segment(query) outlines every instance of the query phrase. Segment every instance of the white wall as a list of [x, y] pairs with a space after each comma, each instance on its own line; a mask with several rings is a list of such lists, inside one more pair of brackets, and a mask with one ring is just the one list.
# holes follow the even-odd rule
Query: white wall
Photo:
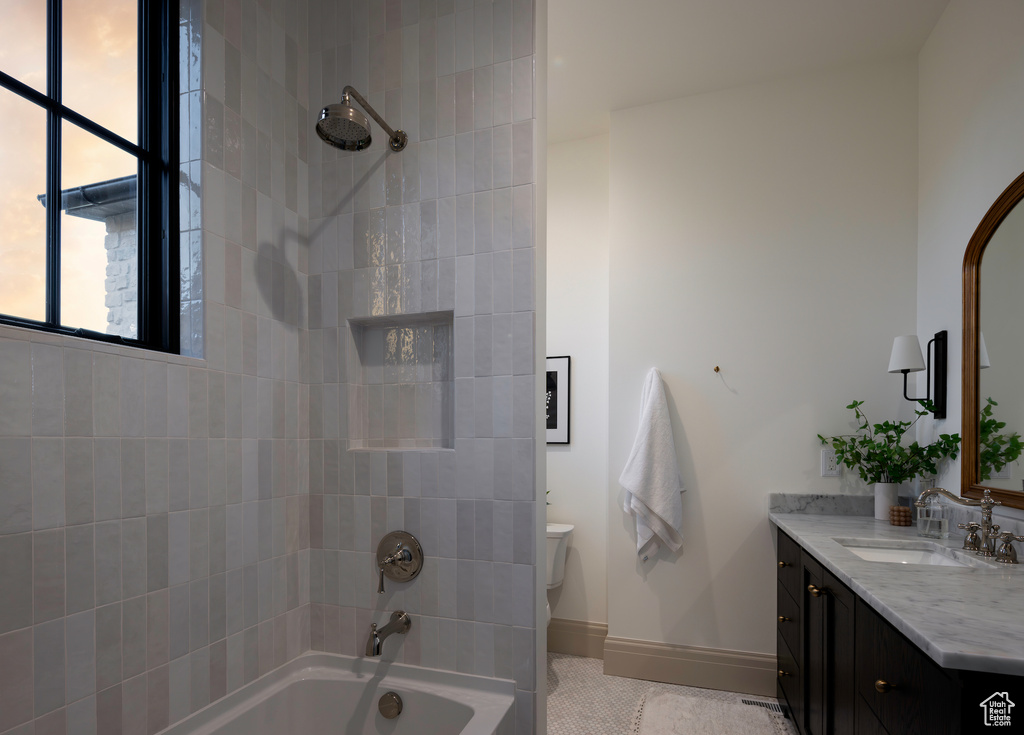
[[[548, 518], [577, 524], [576, 548], [589, 550], [571, 562], [554, 616], [598, 621], [597, 594], [606, 557], [590, 551], [590, 535], [608, 525], [607, 585], [612, 591], [608, 617], [612, 636], [771, 652], [772, 576], [760, 560], [772, 558], [764, 498], [771, 491], [864, 492], [857, 479], [819, 479], [814, 434], [847, 431], [842, 404], [865, 397], [873, 418], [907, 410], [897, 378], [883, 373], [893, 335], [950, 330], [948, 419], [921, 432], [958, 430], [960, 423], [961, 264], [965, 245], [990, 204], [1024, 167], [1019, 121], [1024, 118], [1024, 7], [1020, 3], [953, 0], [917, 59], [735, 90], [615, 113], [609, 142], [595, 138], [550, 147], [549, 352], [578, 334], [597, 335], [607, 314], [595, 287], [607, 267], [599, 257], [606, 205], [611, 207], [610, 467], [602, 469], [608, 488], [605, 512], [595, 513], [581, 485], [561, 479], [592, 471], [589, 458], [602, 450], [593, 434], [608, 430], [608, 420], [581, 418], [581, 407], [603, 399], [603, 391], [584, 385], [588, 355], [603, 348], [594, 336], [565, 351], [574, 357], [574, 440], [568, 452], [547, 451], [553, 499]], [[651, 364], [660, 366], [668, 383], [686, 486], [687, 538], [683, 555], [643, 571], [632, 557], [632, 533], [623, 519], [616, 480], [633, 438], [642, 375]], [[947, 487], [959, 488], [959, 466], [952, 464], [942, 478]], [[574, 311], [583, 290], [598, 306], [583, 313]], [[611, 147], [610, 172], [602, 170], [603, 144]], [[648, 138], [635, 142], [634, 130], [651, 131]]]
[[[847, 431], [846, 402], [866, 398], [869, 416], [878, 419], [906, 409], [898, 379], [885, 372], [893, 336], [914, 331], [916, 282], [916, 64], [913, 58], [741, 88], [613, 113], [610, 140], [610, 291], [608, 617], [610, 636], [752, 652], [774, 652], [775, 581], [772, 540], [765, 509], [769, 492], [867, 492], [859, 482], [820, 479], [816, 434]], [[684, 550], [678, 555], [662, 553], [641, 567], [635, 555], [634, 532], [620, 510], [621, 492], [615, 483], [634, 440], [643, 375], [657, 365], [665, 377], [684, 483]]]
[[608, 461], [608, 247], [609, 136], [605, 135], [550, 146], [548, 150], [548, 227], [547, 354], [571, 356], [571, 444], [547, 446], [548, 520], [553, 522], [574, 524], [575, 528], [567, 556], [565, 577], [562, 587], [549, 593], [554, 618], [607, 623], [607, 573], [606, 564]]
[[[919, 118], [918, 333], [925, 336], [941, 329], [949, 329], [949, 387], [947, 419], [941, 430], [957, 431], [961, 424], [961, 278], [963, 258], [968, 241], [989, 207], [1010, 182], [1024, 170], [1024, 139], [1021, 135], [1021, 122], [1024, 118], [1024, 47], [1020, 42], [1024, 28], [1024, 5], [1016, 0], [988, 1], [952, 0], [919, 56]], [[957, 463], [939, 480], [948, 488], [960, 488], [960, 469]]]

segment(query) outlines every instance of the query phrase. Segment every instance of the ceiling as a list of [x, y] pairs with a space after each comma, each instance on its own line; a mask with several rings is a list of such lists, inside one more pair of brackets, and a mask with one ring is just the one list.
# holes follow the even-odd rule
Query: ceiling
[[813, 69], [917, 53], [927, 38], [950, 0], [548, 0], [548, 140], [554, 143], [608, 132], [610, 111], [757, 82]]

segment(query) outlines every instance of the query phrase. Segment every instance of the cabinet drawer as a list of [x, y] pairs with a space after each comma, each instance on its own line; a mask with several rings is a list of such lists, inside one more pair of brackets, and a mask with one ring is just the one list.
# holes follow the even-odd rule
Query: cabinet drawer
[[795, 600], [800, 600], [802, 593], [800, 588], [801, 576], [800, 566], [801, 556], [801, 547], [781, 530], [778, 533], [777, 561], [778, 565], [778, 580]]
[[[878, 723], [889, 732], [901, 735], [939, 735], [958, 731], [958, 723], [949, 717], [949, 706], [958, 696], [957, 686], [931, 659], [882, 618], [859, 597], [856, 602], [856, 691], [877, 718]], [[887, 691], [879, 692], [876, 684]]]
[[778, 632], [782, 635], [791, 650], [798, 658], [801, 654], [800, 639], [801, 624], [800, 615], [800, 607], [780, 581], [777, 586], [777, 614], [779, 618], [784, 618], [777, 621]]
[[777, 663], [779, 672], [777, 680], [780, 701], [785, 701], [791, 710], [790, 715], [795, 722], [803, 724], [804, 716], [804, 708], [803, 689], [800, 668], [795, 657], [780, 633], [777, 636]]

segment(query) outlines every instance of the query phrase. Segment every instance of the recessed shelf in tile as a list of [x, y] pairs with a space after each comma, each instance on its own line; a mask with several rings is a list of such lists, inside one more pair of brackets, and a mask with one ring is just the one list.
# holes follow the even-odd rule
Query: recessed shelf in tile
[[351, 377], [349, 404], [349, 449], [452, 449], [454, 445], [453, 311], [349, 319], [351, 338], [359, 363], [357, 373]]

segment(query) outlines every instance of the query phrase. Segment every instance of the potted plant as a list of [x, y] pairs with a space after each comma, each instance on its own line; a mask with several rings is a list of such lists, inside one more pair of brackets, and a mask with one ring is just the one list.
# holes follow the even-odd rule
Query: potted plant
[[1017, 460], [1024, 449], [1019, 432], [1005, 434], [999, 432], [1006, 427], [1006, 422], [999, 421], [993, 417], [993, 408], [999, 404], [989, 396], [984, 407], [980, 412], [979, 429], [979, 476], [981, 481], [990, 480], [993, 474], [1000, 471], [1008, 464]]
[[865, 401], [855, 401], [845, 407], [853, 411], [859, 425], [855, 434], [826, 437], [819, 434], [818, 438], [823, 445], [831, 445], [835, 451], [837, 463], [856, 470], [864, 481], [875, 486], [875, 518], [881, 520], [888, 519], [888, 506], [894, 504], [898, 485], [921, 476], [937, 474], [937, 463], [948, 458], [956, 458], [959, 450], [960, 438], [959, 434], [941, 434], [934, 443], [922, 446], [917, 440], [905, 445], [904, 438], [920, 419], [933, 410], [929, 402], [921, 400], [921, 410], [915, 411], [916, 418], [911, 421], [887, 421], [877, 424], [870, 423], [861, 408]]

